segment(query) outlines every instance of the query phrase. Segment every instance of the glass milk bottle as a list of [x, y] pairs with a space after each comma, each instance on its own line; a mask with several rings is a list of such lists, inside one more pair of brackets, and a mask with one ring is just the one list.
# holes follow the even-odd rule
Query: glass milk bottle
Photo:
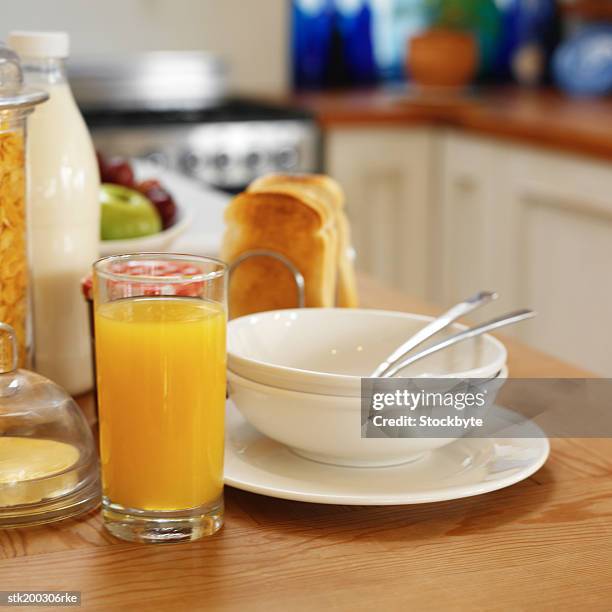
[[88, 273], [98, 256], [99, 224], [99, 175], [92, 141], [66, 79], [64, 64], [69, 48], [68, 34], [61, 32], [11, 32], [8, 43], [21, 57], [26, 83], [48, 91], [50, 97], [28, 125], [29, 219], [29, 234], [33, 283], [34, 319], [34, 369], [74, 394], [85, 392], [92, 387], [91, 362], [87, 313], [80, 291], [80, 279]]

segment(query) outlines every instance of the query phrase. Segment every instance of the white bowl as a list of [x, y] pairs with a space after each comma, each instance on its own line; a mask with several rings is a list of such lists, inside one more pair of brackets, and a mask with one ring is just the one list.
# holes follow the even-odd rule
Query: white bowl
[[[244, 378], [228, 369], [228, 377], [230, 397], [236, 406], [253, 427], [265, 435], [287, 446], [295, 453], [306, 458], [328, 464], [361, 467], [389, 466], [418, 459], [428, 452], [444, 446], [454, 441], [458, 437], [436, 438], [421, 437], [403, 438], [361, 438], [361, 401], [359, 397], [347, 397], [312, 394], [266, 386]], [[495, 400], [495, 393], [488, 393], [488, 405]], [[504, 366], [499, 377], [504, 379], [508, 373]]]
[[108, 240], [100, 241], [100, 255], [103, 256], [144, 252], [164, 252], [170, 249], [175, 240], [189, 228], [193, 219], [193, 215], [192, 210], [184, 205], [177, 202], [177, 218], [174, 224], [165, 230], [148, 236], [138, 238], [119, 240]]
[[[361, 395], [361, 377], [367, 376], [398, 346], [430, 321], [431, 317], [399, 312], [361, 309], [308, 308], [271, 311], [249, 315], [230, 321], [228, 325], [228, 368], [240, 376], [266, 385], [308, 393], [356, 397]], [[417, 362], [402, 372], [403, 377], [421, 377], [492, 378], [501, 370], [506, 361], [507, 353], [503, 343], [489, 335], [484, 335], [461, 343]], [[445, 335], [465, 329], [464, 325], [454, 324]], [[444, 337], [442, 332], [436, 339]]]

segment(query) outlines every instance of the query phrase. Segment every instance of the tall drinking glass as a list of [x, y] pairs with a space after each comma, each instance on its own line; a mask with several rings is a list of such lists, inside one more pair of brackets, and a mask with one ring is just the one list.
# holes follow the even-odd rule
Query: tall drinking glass
[[108, 257], [94, 264], [94, 297], [97, 379], [103, 495], [103, 515], [106, 527], [115, 536], [129, 541], [164, 542], [191, 540], [215, 533], [223, 524], [223, 481], [224, 413], [226, 386], [226, 266], [221, 262], [208, 258], [183, 255], [149, 253]]

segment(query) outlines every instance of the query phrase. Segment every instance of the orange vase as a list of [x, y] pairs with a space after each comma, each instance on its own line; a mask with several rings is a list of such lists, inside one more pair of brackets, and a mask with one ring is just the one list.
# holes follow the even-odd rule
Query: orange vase
[[447, 29], [431, 29], [410, 39], [407, 60], [407, 72], [414, 82], [420, 85], [430, 87], [444, 87], [459, 88], [469, 84], [475, 75], [478, 64], [478, 46], [473, 34]]

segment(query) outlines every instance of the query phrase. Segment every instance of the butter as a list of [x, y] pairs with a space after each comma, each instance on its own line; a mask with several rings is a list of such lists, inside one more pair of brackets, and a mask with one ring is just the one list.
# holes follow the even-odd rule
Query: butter
[[79, 450], [73, 445], [51, 440], [8, 436], [2, 436], [0, 440], [0, 506], [5, 507], [39, 502], [44, 499], [52, 498], [67, 492], [77, 484], [77, 475], [73, 472], [64, 473], [79, 460]]

